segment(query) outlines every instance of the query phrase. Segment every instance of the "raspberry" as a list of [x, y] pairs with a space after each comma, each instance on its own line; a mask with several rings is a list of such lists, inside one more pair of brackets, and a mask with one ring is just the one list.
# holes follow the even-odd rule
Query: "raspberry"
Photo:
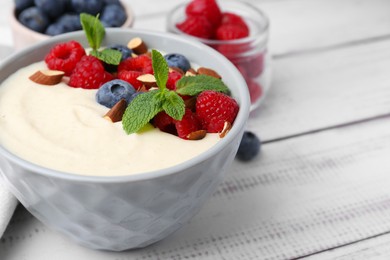
[[176, 127], [174, 122], [175, 120], [163, 111], [161, 112], [159, 112], [153, 119], [153, 125], [161, 130], [161, 131], [175, 135], [177, 135], [177, 132]]
[[231, 40], [243, 38], [248, 36], [249, 35], [249, 31], [247, 27], [245, 27], [235, 24], [224, 24], [219, 27], [218, 28], [216, 32], [216, 39], [221, 40]]
[[144, 74], [143, 73], [138, 71], [134, 71], [122, 70], [118, 72], [118, 78], [125, 81], [129, 83], [137, 90], [139, 90], [143, 85], [143, 83], [136, 79], [140, 76]]
[[211, 91], [205, 91], [198, 95], [196, 103], [196, 114], [200, 120], [204, 129], [211, 133], [221, 132], [223, 128], [226, 120], [227, 121], [232, 124], [236, 117], [239, 109], [237, 102], [229, 96], [219, 92]]
[[254, 53], [251, 55], [231, 58], [231, 62], [237, 67], [241, 67], [245, 72], [248, 77], [250, 77], [254, 78], [258, 77], [263, 73], [265, 66], [265, 60], [264, 53]]
[[69, 42], [57, 44], [52, 48], [45, 58], [45, 61], [49, 69], [53, 70], [57, 70], [64, 71], [66, 76], [70, 75], [82, 57], [86, 55], [85, 51], [81, 44], [75, 41], [69, 41]]
[[118, 66], [118, 70], [119, 72], [123, 70], [131, 71], [135, 71], [142, 72], [142, 74], [153, 73], [152, 62], [151, 58], [149, 56], [145, 55], [141, 55], [136, 57], [127, 59], [122, 61]]
[[247, 82], [248, 88], [250, 95], [251, 103], [255, 103], [263, 94], [263, 89], [261, 85], [255, 81], [251, 79], [249, 79], [245, 82]]
[[242, 17], [233, 13], [228, 12], [224, 12], [222, 15], [221, 25], [229, 24], [233, 24], [238, 25], [245, 28], [249, 31], [249, 29], [246, 23]]
[[204, 16], [210, 22], [214, 29], [215, 28], [220, 24], [222, 18], [222, 14], [215, 0], [194, 0], [186, 6], [186, 12], [187, 16], [200, 16], [198, 15]]
[[137, 77], [144, 74], [153, 74], [152, 61], [150, 57], [146, 55], [140, 55], [140, 56], [133, 58], [129, 58], [125, 60], [122, 61], [118, 66], [118, 78], [128, 82], [128, 83], [132, 84], [135, 89], [140, 89], [143, 85], [139, 80], [138, 82]]
[[187, 136], [191, 133], [198, 130], [202, 129], [201, 124], [195, 113], [193, 113], [190, 109], [186, 109], [181, 121], [175, 120], [163, 111], [159, 113], [154, 117], [153, 122], [154, 126], [160, 129], [161, 131], [175, 135], [183, 139], [188, 139]]
[[186, 109], [183, 118], [179, 121], [175, 121], [175, 125], [177, 133], [178, 136], [183, 139], [188, 139], [187, 135], [188, 136], [191, 133], [202, 129], [201, 123], [200, 122], [195, 113], [193, 113], [190, 109]]
[[171, 90], [176, 90], [176, 83], [182, 76], [183, 75], [176, 71], [171, 71], [168, 76], [168, 80], [166, 86], [166, 87]]
[[77, 88], [92, 89], [97, 89], [103, 84], [113, 79], [113, 76], [109, 73], [105, 71], [103, 65], [100, 60], [93, 56], [84, 56], [77, 64], [70, 77], [69, 86]]
[[179, 29], [185, 33], [193, 36], [206, 39], [210, 39], [213, 36], [214, 32], [212, 24], [208, 21], [206, 17], [202, 15], [199, 15], [195, 16], [188, 16], [183, 22], [176, 25], [178, 29]]

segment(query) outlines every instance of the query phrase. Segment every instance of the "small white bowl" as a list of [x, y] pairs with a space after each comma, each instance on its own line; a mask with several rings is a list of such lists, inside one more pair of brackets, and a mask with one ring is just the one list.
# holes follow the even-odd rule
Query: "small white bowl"
[[[13, 46], [15, 50], [19, 50], [23, 48], [27, 47], [33, 44], [50, 38], [51, 36], [41, 33], [32, 30], [20, 23], [16, 17], [14, 8], [10, 17], [10, 24], [12, 32], [13, 40], [14, 45]], [[122, 2], [122, 6], [123, 6], [125, 10], [127, 15], [127, 19], [121, 27], [122, 28], [131, 28], [134, 22], [134, 15], [132, 10], [129, 6]]]
[[[78, 243], [90, 248], [119, 251], [146, 246], [164, 238], [188, 222], [210, 196], [220, 182], [235, 156], [248, 119], [250, 104], [249, 95], [244, 79], [232, 63], [215, 50], [198, 42], [172, 34], [115, 28], [108, 29], [102, 45], [110, 45], [116, 43], [126, 43], [134, 37], [141, 37], [149, 47], [162, 51], [180, 53], [196, 64], [216, 69], [230, 89], [240, 108], [232, 128], [227, 135], [207, 151], [183, 163], [164, 169], [126, 176], [107, 177], [74, 175], [45, 168], [27, 161], [16, 156], [0, 145], [0, 177], [4, 178], [10, 190], [29, 211], [43, 223], [67, 235]], [[87, 47], [87, 40], [82, 32], [73, 32], [54, 37], [18, 52], [0, 63], [0, 84], [10, 75], [20, 68], [43, 59], [49, 49], [57, 43], [75, 39]]]

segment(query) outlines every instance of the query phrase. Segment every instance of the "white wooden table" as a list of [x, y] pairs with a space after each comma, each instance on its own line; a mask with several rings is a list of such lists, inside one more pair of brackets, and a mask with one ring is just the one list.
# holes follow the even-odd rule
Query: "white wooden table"
[[[271, 34], [270, 45], [273, 56], [273, 83], [265, 101], [257, 112], [250, 119], [248, 129], [257, 133], [264, 142], [261, 157], [250, 163], [234, 162], [227, 178], [200, 213], [186, 226], [172, 236], [145, 249], [118, 253], [94, 251], [80, 247], [61, 235], [49, 230], [20, 206], [0, 242], [0, 260], [11, 260], [91, 259], [98, 260], [153, 259], [390, 259], [390, 0], [254, 0], [250, 2], [261, 8], [269, 15], [271, 23]], [[140, 28], [164, 31], [167, 12], [182, 0], [126, 0], [136, 14], [135, 28]], [[2, 0], [0, 11], [0, 54], [7, 52], [12, 44], [11, 33], [6, 18], [12, 0]]]

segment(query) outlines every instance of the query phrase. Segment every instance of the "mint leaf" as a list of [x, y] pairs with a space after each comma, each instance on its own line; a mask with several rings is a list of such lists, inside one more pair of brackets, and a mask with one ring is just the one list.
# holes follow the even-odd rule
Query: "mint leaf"
[[80, 21], [83, 29], [85, 33], [90, 46], [93, 49], [99, 49], [102, 41], [105, 35], [105, 31], [104, 27], [99, 20], [98, 16], [96, 16], [96, 17], [86, 13], [81, 13], [80, 16]]
[[102, 61], [108, 64], [117, 65], [119, 64], [121, 60], [122, 54], [121, 52], [113, 49], [105, 49], [101, 51], [93, 50], [90, 53], [91, 55], [96, 57]]
[[152, 64], [154, 75], [156, 79], [156, 82], [159, 88], [139, 95], [134, 99], [132, 101], [127, 108], [122, 118], [122, 122], [123, 128], [127, 134], [138, 132], [143, 127], [158, 113], [164, 110], [168, 115], [177, 120], [181, 120], [185, 113], [185, 105], [183, 100], [177, 93], [166, 88], [166, 84], [168, 80], [169, 68], [167, 63], [162, 54], [155, 50], [152, 50]]
[[180, 79], [176, 84], [176, 92], [182, 95], [188, 95], [193, 96], [197, 95], [206, 90], [211, 90], [225, 93], [229, 93], [229, 89], [223, 82], [223, 81], [214, 77], [206, 75], [198, 75], [194, 76], [185, 76]]
[[176, 120], [181, 120], [183, 116], [185, 113], [185, 105], [183, 100], [176, 92], [172, 91], [166, 91], [164, 95], [164, 101], [162, 107], [167, 114]]
[[157, 51], [153, 49], [152, 52], [152, 63], [155, 79], [156, 77], [156, 82], [160, 90], [166, 89], [166, 85], [168, 78], [169, 68], [167, 63], [165, 59], [160, 52]]
[[137, 132], [151, 120], [158, 112], [162, 111], [162, 104], [159, 90], [154, 90], [147, 92], [143, 93], [135, 97], [126, 109], [122, 119], [123, 128], [127, 134], [131, 134]]
[[120, 63], [122, 55], [120, 51], [115, 50], [111, 49], [104, 49], [103, 51], [99, 51], [100, 46], [105, 35], [105, 29], [98, 17], [98, 14], [96, 17], [85, 13], [80, 13], [80, 21], [90, 46], [92, 49], [90, 55], [97, 57], [100, 60], [108, 64], [117, 65]]

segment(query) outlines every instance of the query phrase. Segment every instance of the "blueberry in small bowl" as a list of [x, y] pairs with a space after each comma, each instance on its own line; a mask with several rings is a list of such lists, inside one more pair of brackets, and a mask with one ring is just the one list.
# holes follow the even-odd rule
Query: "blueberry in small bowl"
[[39, 41], [45, 40], [53, 36], [65, 33], [81, 30], [81, 25], [79, 19], [80, 13], [88, 13], [93, 15], [100, 14], [100, 18], [105, 27], [120, 27], [125, 28], [132, 27], [134, 20], [134, 15], [131, 7], [118, 0], [50, 0], [14, 0], [14, 8], [13, 13], [10, 17], [10, 23], [13, 37], [14, 47], [17, 50], [24, 48]]

